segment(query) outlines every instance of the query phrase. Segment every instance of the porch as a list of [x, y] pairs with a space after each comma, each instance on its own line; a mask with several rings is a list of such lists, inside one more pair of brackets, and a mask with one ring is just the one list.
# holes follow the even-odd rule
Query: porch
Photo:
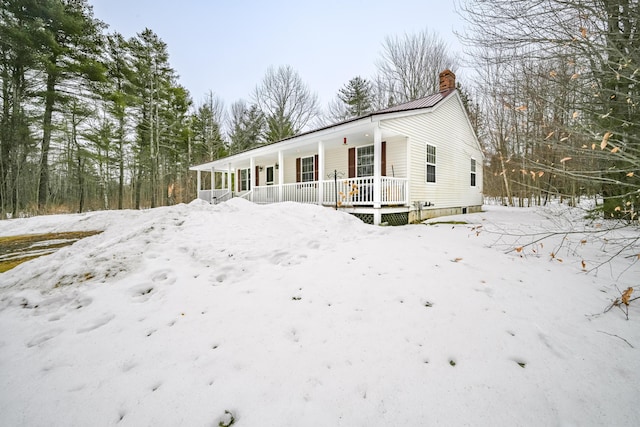
[[332, 126], [200, 165], [190, 168], [197, 172], [198, 198], [213, 203], [219, 203], [233, 197], [242, 197], [258, 204], [265, 204], [291, 201], [343, 208], [351, 214], [373, 216], [373, 223], [380, 224], [385, 214], [408, 213], [410, 197], [409, 190], [407, 136], [396, 131], [381, 128], [376, 120], [366, 119], [347, 122], [337, 127]]
[[247, 191], [233, 192], [228, 188], [222, 189], [198, 190], [198, 198], [214, 204], [222, 202], [234, 197], [242, 197], [258, 204], [265, 204], [289, 201], [301, 203], [307, 203], [341, 207], [371, 207], [408, 206], [407, 178], [383, 177], [377, 179], [373, 177], [349, 178], [336, 178], [329, 180], [301, 182], [278, 185], [271, 185], [255, 186]]

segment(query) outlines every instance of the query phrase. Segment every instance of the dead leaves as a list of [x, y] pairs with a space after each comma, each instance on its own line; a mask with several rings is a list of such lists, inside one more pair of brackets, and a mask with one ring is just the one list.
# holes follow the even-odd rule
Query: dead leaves
[[629, 287], [626, 291], [622, 293], [621, 300], [622, 303], [628, 306], [630, 301], [631, 296], [634, 290], [632, 287]]
[[630, 303], [640, 298], [640, 297], [631, 298], [634, 291], [634, 287], [629, 287], [624, 291], [622, 292], [618, 290], [621, 294], [620, 296], [614, 299], [611, 303], [604, 311], [604, 313], [608, 312], [614, 307], [618, 307], [625, 315], [627, 320], [629, 320], [629, 307]]
[[604, 150], [606, 147], [610, 138], [613, 134], [612, 132], [606, 132], [604, 135], [600, 145], [601, 150]]

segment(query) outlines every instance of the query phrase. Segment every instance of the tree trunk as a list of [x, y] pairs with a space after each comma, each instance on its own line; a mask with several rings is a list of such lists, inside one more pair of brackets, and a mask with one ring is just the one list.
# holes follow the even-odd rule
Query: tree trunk
[[[52, 130], [52, 116], [55, 99], [56, 74], [51, 70], [47, 76], [45, 100], [45, 107], [43, 123], [43, 133], [41, 153], [40, 164], [40, 176], [38, 190], [38, 211], [42, 212], [48, 202], [49, 188], [49, 176], [48, 159]], [[55, 63], [56, 58], [52, 58], [52, 62]]]
[[118, 133], [119, 155], [119, 170], [118, 193], [118, 208], [119, 210], [123, 209], [124, 185], [124, 135], [125, 131], [124, 130], [125, 126], [124, 121], [124, 113], [118, 117]]

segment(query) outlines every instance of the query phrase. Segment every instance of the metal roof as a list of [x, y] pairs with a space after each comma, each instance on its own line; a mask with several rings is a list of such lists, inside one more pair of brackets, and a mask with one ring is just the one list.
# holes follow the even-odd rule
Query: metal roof
[[276, 142], [276, 143], [297, 138], [301, 136], [310, 134], [342, 125], [363, 119], [384, 114], [402, 112], [420, 109], [432, 108], [442, 100], [446, 98], [450, 94], [456, 90], [454, 89], [448, 90], [429, 95], [425, 97], [415, 100], [400, 104], [360, 116], [351, 118], [319, 128], [315, 129], [292, 136]]
[[372, 115], [376, 115], [395, 112], [400, 112], [432, 107], [445, 98], [455, 90], [446, 90], [446, 91], [435, 93], [422, 98], [394, 106], [372, 113]]
[[[455, 88], [432, 94], [425, 97], [400, 104], [370, 113], [357, 117], [353, 117], [340, 122], [335, 123], [308, 131], [271, 143], [264, 144], [259, 147], [250, 148], [226, 157], [205, 163], [205, 165], [233, 156], [240, 155], [254, 150], [258, 148], [275, 145], [292, 140], [318, 132], [334, 128], [350, 123], [380, 115], [405, 112], [422, 109], [427, 109], [436, 106], [439, 102], [448, 97], [451, 93], [455, 92]], [[195, 166], [191, 169], [195, 170]]]

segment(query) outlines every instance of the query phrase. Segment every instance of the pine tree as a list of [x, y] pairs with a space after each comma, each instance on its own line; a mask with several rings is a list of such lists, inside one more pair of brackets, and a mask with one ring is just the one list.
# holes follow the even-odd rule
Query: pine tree
[[345, 86], [340, 89], [337, 97], [345, 104], [348, 117], [360, 117], [372, 111], [373, 95], [373, 88], [371, 83], [367, 80], [359, 76], [356, 76], [349, 81]]
[[45, 89], [43, 95], [44, 107], [40, 164], [40, 176], [38, 188], [38, 209], [42, 211], [47, 203], [49, 194], [49, 155], [53, 125], [53, 114], [55, 109], [61, 109], [60, 104], [64, 104], [66, 99], [62, 86], [68, 84], [76, 86], [79, 79], [94, 81], [104, 79], [104, 69], [96, 58], [101, 42], [101, 30], [105, 24], [93, 18], [91, 7], [86, 0], [44, 0], [36, 3], [26, 2], [27, 7], [33, 6], [33, 15], [42, 22], [41, 31], [37, 31], [39, 55], [45, 79]]
[[265, 142], [265, 134], [266, 120], [264, 115], [256, 104], [248, 106], [242, 99], [233, 104], [231, 108], [231, 121], [230, 125], [231, 129], [229, 136], [231, 143], [230, 149], [232, 153], [238, 153], [256, 147]]

